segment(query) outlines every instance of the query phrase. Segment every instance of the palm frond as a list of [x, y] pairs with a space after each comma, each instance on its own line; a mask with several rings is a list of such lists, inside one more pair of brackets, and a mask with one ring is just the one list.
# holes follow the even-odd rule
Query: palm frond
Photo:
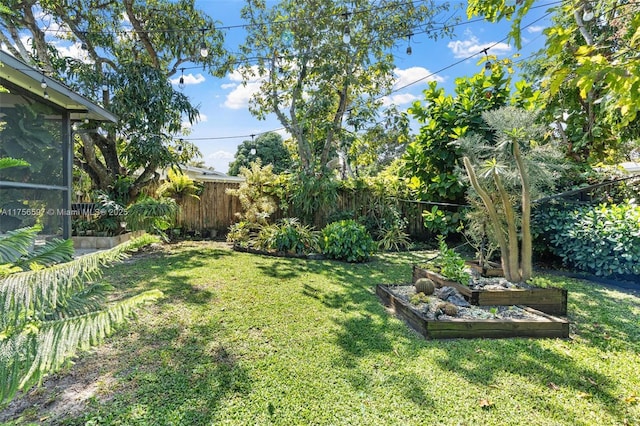
[[71, 261], [74, 251], [72, 240], [65, 240], [55, 239], [51, 241], [48, 241], [42, 246], [30, 253], [25, 257], [15, 262], [15, 265], [25, 268], [30, 265], [37, 265], [43, 267], [50, 266], [59, 263]]
[[24, 160], [8, 157], [2, 157], [4, 158], [0, 158], [0, 169], [3, 169], [13, 167], [29, 167], [30, 165], [29, 163]]
[[30, 247], [32, 246], [39, 228], [35, 227], [19, 228], [12, 231], [8, 231], [6, 236], [0, 239], [0, 264], [7, 263], [14, 263], [23, 256], [26, 256], [29, 252]]
[[128, 241], [114, 248], [85, 255], [66, 263], [58, 264], [43, 269], [21, 272], [10, 275], [0, 281], [0, 329], [6, 329], [9, 325], [18, 323], [29, 318], [35, 318], [42, 319], [60, 304], [64, 305], [73, 294], [83, 290], [87, 284], [99, 276], [101, 267], [126, 258], [128, 252], [157, 239], [142, 236]]
[[36, 324], [26, 328], [23, 332], [0, 341], [0, 403], [12, 398], [19, 389], [26, 389], [39, 382], [48, 373], [56, 370], [79, 349], [85, 349], [100, 342], [113, 331], [114, 326], [125, 321], [135, 307], [143, 303], [156, 300], [163, 295], [159, 290], [151, 290], [116, 303], [102, 310], [64, 319]]
[[64, 301], [64, 304], [59, 303], [54, 312], [46, 316], [46, 321], [60, 320], [66, 318], [83, 315], [91, 312], [100, 310], [106, 301], [106, 297], [109, 291], [115, 288], [107, 283], [96, 283], [79, 292], [74, 294], [68, 299]]

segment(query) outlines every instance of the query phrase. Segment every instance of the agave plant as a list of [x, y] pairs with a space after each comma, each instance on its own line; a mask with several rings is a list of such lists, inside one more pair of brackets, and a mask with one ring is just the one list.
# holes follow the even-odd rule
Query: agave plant
[[56, 370], [78, 350], [98, 343], [109, 334], [116, 324], [122, 322], [136, 305], [160, 297], [160, 291], [149, 291], [112, 304], [105, 304], [106, 286], [96, 283], [95, 278], [99, 276], [102, 266], [123, 259], [127, 252], [153, 241], [154, 237], [144, 236], [130, 241], [112, 249], [83, 256], [67, 261], [74, 252], [70, 242], [57, 240], [34, 250], [34, 243], [38, 228], [25, 228], [10, 232], [0, 240], [0, 289], [0, 404], [13, 398], [18, 390], [28, 388], [41, 381], [46, 374]]

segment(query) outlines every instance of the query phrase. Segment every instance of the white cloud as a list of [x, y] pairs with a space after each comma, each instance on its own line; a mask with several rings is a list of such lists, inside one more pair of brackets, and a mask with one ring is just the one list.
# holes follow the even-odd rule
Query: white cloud
[[[252, 69], [256, 76], [250, 78], [246, 83], [240, 84], [224, 84], [225, 88], [234, 88], [231, 92], [227, 94], [224, 106], [231, 109], [240, 109], [247, 108], [250, 100], [254, 94], [258, 92], [262, 83], [266, 77], [261, 77], [257, 76], [257, 68], [255, 65]], [[236, 69], [227, 77], [234, 82], [243, 82], [243, 77], [240, 71]]]
[[205, 159], [208, 160], [230, 160], [234, 159], [234, 153], [227, 151], [221, 150], [213, 152], [207, 155]]
[[384, 106], [395, 105], [399, 105], [397, 106], [413, 103], [413, 101], [420, 99], [420, 97], [412, 94], [406, 93], [401, 94], [395, 94], [390, 96], [386, 96], [381, 99]]
[[222, 84], [221, 87], [223, 89], [228, 89], [236, 87], [238, 85], [235, 83], [225, 83], [227, 84]]
[[539, 33], [543, 31], [545, 27], [541, 26], [531, 26], [527, 27], [527, 32], [530, 33]]
[[437, 75], [430, 75], [432, 74], [428, 69], [421, 67], [411, 67], [406, 69], [400, 69], [398, 68], [394, 69], [394, 73], [397, 77], [394, 85], [394, 89], [404, 87], [412, 83], [419, 82], [415, 84], [425, 84], [431, 81], [436, 81], [440, 83], [444, 82], [444, 78]]
[[192, 73], [188, 73], [188, 74], [181, 75], [175, 78], [171, 79], [170, 80], [171, 84], [178, 85], [180, 80], [180, 77], [183, 77], [184, 85], [192, 85], [199, 84], [205, 82], [205, 78], [202, 74], [198, 73], [197, 75], [193, 75]]
[[483, 50], [487, 49], [488, 54], [497, 56], [511, 52], [511, 47], [509, 44], [501, 42], [497, 43], [494, 42], [480, 43], [476, 36], [470, 35], [469, 39], [453, 41], [449, 42], [447, 46], [452, 50], [455, 58], [466, 58], [483, 51]]

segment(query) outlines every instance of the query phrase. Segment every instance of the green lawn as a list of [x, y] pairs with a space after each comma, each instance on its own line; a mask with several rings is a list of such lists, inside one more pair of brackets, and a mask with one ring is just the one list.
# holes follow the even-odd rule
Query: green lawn
[[[118, 287], [120, 294], [155, 288], [166, 294], [157, 304], [138, 309], [138, 316], [93, 353], [86, 354], [62, 375], [90, 367], [98, 390], [82, 413], [52, 420], [58, 424], [199, 425], [217, 424], [250, 425], [611, 425], [640, 425], [640, 297], [581, 281], [553, 278], [555, 283], [569, 290], [569, 318], [572, 322], [572, 339], [527, 339], [426, 341], [386, 311], [374, 294], [375, 284], [410, 282], [411, 265], [425, 259], [426, 252], [385, 254], [366, 264], [276, 258], [233, 252], [223, 244], [204, 242], [164, 246], [161, 250], [141, 255], [108, 270], [103, 278]], [[46, 420], [46, 407], [33, 407], [15, 425]]]

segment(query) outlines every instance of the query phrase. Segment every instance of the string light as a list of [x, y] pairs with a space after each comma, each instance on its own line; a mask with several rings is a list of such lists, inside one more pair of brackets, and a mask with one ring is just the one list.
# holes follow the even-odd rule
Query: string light
[[486, 62], [485, 62], [484, 66], [486, 71], [491, 71], [492, 67], [492, 63], [491, 62], [488, 58], [488, 49], [490, 48], [486, 48], [481, 51], [484, 53]]
[[582, 18], [584, 22], [588, 22], [592, 20], [594, 17], [594, 13], [592, 9], [588, 6], [585, 6], [583, 10], [583, 13]]
[[206, 58], [208, 55], [208, 50], [207, 46], [205, 42], [205, 28], [201, 29], [202, 33], [202, 40], [200, 46], [200, 56], [204, 58]]
[[48, 86], [44, 78], [44, 76], [41, 81], [40, 85], [42, 89], [46, 89]]
[[411, 44], [411, 38], [413, 34], [410, 34], [407, 36], [408, 40], [408, 45], [406, 50], [406, 54], [409, 55], [413, 54], [412, 53], [412, 48], [410, 42]]
[[184, 78], [184, 68], [181, 68], [181, 75], [179, 81], [178, 86], [181, 90], [184, 89], [185, 85]]
[[50, 97], [46, 89], [44, 91], [43, 97], [48, 100]]
[[344, 20], [345, 22], [343, 32], [343, 43], [345, 44], [349, 44], [351, 40], [350, 28], [348, 23], [349, 17], [349, 12], [345, 12], [347, 13], [343, 13]]

